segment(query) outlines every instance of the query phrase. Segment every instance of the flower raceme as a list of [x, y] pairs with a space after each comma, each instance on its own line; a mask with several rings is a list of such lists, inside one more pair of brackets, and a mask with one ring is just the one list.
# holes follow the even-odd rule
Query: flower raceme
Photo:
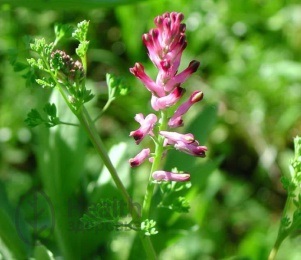
[[[138, 166], [148, 158], [152, 164], [156, 160], [161, 160], [161, 158], [171, 146], [180, 151], [198, 157], [204, 157], [208, 147], [198, 145], [199, 144], [192, 134], [183, 134], [173, 131], [169, 131], [170, 127], [174, 129], [184, 125], [183, 120], [183, 115], [190, 109], [192, 105], [203, 99], [203, 92], [199, 91], [194, 91], [191, 95], [188, 100], [184, 102], [176, 109], [174, 107], [184, 95], [185, 89], [180, 86], [198, 69], [200, 62], [193, 60], [183, 72], [178, 73], [181, 60], [182, 54], [187, 45], [185, 33], [186, 26], [183, 22], [184, 16], [182, 13], [172, 12], [155, 17], [154, 21], [156, 28], [152, 29], [141, 37], [148, 51], [149, 57], [158, 70], [156, 80], [151, 79], [146, 73], [142, 64], [136, 62], [133, 68], [130, 68], [130, 72], [139, 79], [151, 94], [151, 105], [154, 111], [159, 111], [161, 116], [159, 119], [155, 114], [150, 114], [145, 117], [140, 113], [135, 116], [135, 120], [140, 124], [140, 128], [130, 133], [138, 145], [148, 134], [155, 141], [156, 150], [151, 158], [150, 148], [144, 149], [133, 158], [129, 160], [130, 165], [134, 167]], [[190, 177], [189, 173], [178, 173], [170, 172], [158, 169], [153, 169], [152, 178], [158, 181], [189, 181]], [[160, 154], [156, 154], [157, 150], [164, 150]]]

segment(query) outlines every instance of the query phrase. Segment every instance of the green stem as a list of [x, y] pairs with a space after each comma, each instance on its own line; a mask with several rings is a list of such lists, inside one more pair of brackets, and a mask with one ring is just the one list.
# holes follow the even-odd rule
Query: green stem
[[139, 215], [136, 208], [134, 207], [130, 197], [120, 179], [115, 168], [112, 163], [105, 148], [104, 149], [104, 145], [98, 135], [98, 133], [90, 116], [84, 106], [83, 106], [80, 113], [77, 115], [79, 120], [86, 131], [97, 152], [110, 173], [117, 187], [120, 191], [124, 200], [127, 202], [130, 208], [131, 212], [133, 211], [134, 217], [135, 215], [134, 220], [136, 220]]
[[279, 235], [278, 236], [274, 245], [274, 246], [271, 251], [269, 255], [268, 260], [275, 260], [280, 246], [284, 239], [284, 238], [281, 239]]
[[[280, 224], [276, 240], [274, 245], [270, 253], [268, 260], [272, 260], [276, 259], [276, 256], [278, 252], [279, 248], [284, 240], [289, 234], [293, 229], [293, 223], [289, 228], [283, 226], [282, 222], [280, 222]], [[289, 209], [292, 205], [292, 201], [290, 195], [288, 195], [284, 208], [282, 215], [282, 218], [288, 215], [288, 213], [287, 213]]]
[[[141, 217], [139, 213], [133, 203], [131, 198], [120, 179], [117, 172], [110, 159], [102, 141], [99, 136], [94, 124], [90, 116], [84, 106], [83, 106], [80, 113], [76, 115], [86, 131], [98, 154], [110, 173], [113, 180], [121, 193], [123, 198], [127, 203], [131, 215], [134, 221], [140, 222]], [[145, 236], [140, 230], [139, 235], [142, 243], [148, 258], [149, 259], [157, 259], [154, 249], [149, 237]]]
[[[161, 161], [164, 149], [163, 145], [164, 141], [163, 137], [159, 135], [157, 139], [159, 140], [156, 144], [155, 149], [155, 155], [154, 159], [150, 173], [147, 187], [144, 199], [142, 211], [142, 218], [143, 220], [148, 218], [149, 216], [151, 203], [154, 190], [155, 186], [152, 179], [152, 173], [160, 168]], [[159, 127], [159, 131], [164, 131], [167, 127], [167, 112], [165, 111], [161, 111], [161, 124]]]
[[115, 99], [109, 98], [105, 105], [98, 116], [92, 121], [95, 122], [106, 112], [106, 111], [109, 107], [113, 101]]
[[79, 125], [80, 124], [68, 123], [70, 122], [59, 121], [59, 124], [69, 125], [70, 126], [74, 126], [78, 127]]
[[[111, 175], [117, 187], [120, 191], [124, 200], [127, 204], [129, 208], [130, 213], [134, 221], [141, 222], [141, 217], [139, 213], [133, 203], [118, 175], [117, 172], [110, 159], [103, 143], [99, 136], [94, 124], [94, 123], [89, 114], [83, 105], [81, 110], [77, 111], [70, 103], [66, 94], [61, 85], [51, 70], [48, 64], [44, 58], [45, 63], [49, 71], [49, 73], [56, 83], [56, 86], [71, 111], [76, 115], [89, 137], [96, 150], [104, 164], [107, 168]], [[146, 236], [139, 230], [139, 235], [148, 259], [157, 259], [155, 251], [151, 242], [150, 238]], [[82, 60], [83, 65], [85, 72], [87, 68], [86, 56]]]

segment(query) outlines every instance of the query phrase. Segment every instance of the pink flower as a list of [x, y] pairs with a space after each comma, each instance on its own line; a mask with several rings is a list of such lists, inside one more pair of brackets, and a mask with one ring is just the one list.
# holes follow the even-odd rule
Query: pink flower
[[136, 167], [143, 163], [149, 156], [150, 154], [150, 150], [151, 149], [148, 148], [144, 149], [140, 152], [133, 158], [130, 159], [129, 162], [131, 166], [132, 167]]
[[155, 180], [160, 181], [173, 181], [182, 182], [189, 181], [190, 179], [190, 174], [186, 173], [177, 173], [169, 172], [161, 170], [153, 172], [152, 176]]
[[170, 94], [160, 98], [155, 97], [157, 96], [152, 95], [151, 104], [154, 110], [156, 111], [160, 110], [165, 109], [177, 103], [177, 101], [181, 98], [185, 91], [183, 88], [179, 87], [176, 87], [173, 92], [170, 93]]
[[[189, 99], [178, 107], [176, 111], [172, 108], [182, 97], [186, 90], [180, 86], [198, 69], [200, 63], [195, 60], [190, 62], [186, 69], [178, 73], [181, 60], [182, 54], [187, 45], [185, 33], [186, 29], [186, 25], [182, 22], [185, 16], [181, 13], [173, 12], [169, 13], [167, 12], [160, 16], [157, 16], [154, 20], [156, 27], [142, 36], [142, 40], [148, 51], [149, 57], [158, 70], [156, 80], [151, 79], [145, 72], [142, 64], [136, 63], [130, 70], [145, 86], [151, 93], [151, 105], [154, 111], [160, 111], [161, 118], [157, 119], [155, 115], [151, 114], [144, 118], [142, 114], [137, 114], [134, 119], [141, 124], [140, 128], [130, 133], [135, 139], [138, 145], [146, 135], [151, 135], [156, 146], [163, 146], [159, 158], [158, 154], [153, 157], [149, 157], [150, 151], [144, 149], [135, 157], [129, 160], [132, 166], [138, 166], [147, 158], [152, 163], [159, 164], [158, 160], [162, 159], [169, 149], [171, 145], [178, 150], [194, 156], [204, 157], [208, 147], [198, 145], [199, 144], [191, 133], [181, 134], [176, 132], [168, 131], [168, 129], [178, 127], [183, 125], [183, 116], [190, 108], [195, 103], [203, 99], [203, 93], [200, 91], [193, 92]], [[189, 181], [190, 175], [186, 173], [174, 173], [161, 170], [153, 172], [152, 177], [157, 180], [174, 181]], [[159, 122], [161, 131], [154, 136], [153, 129], [157, 121]], [[166, 126], [166, 116], [170, 116]]]
[[171, 91], [176, 85], [181, 84], [186, 81], [189, 76], [193, 73], [196, 72], [200, 64], [198, 61], [192, 60], [189, 65], [185, 70], [171, 78], [166, 84], [164, 87], [164, 90], [167, 91]]
[[181, 55], [187, 44], [185, 37], [185, 32], [186, 28], [185, 24], [180, 23], [184, 18], [183, 14], [174, 12], [170, 13], [165, 13], [161, 16], [157, 16], [154, 20], [154, 22], [157, 28], [153, 29], [148, 33], [143, 35], [142, 39], [149, 52], [149, 56], [153, 63], [160, 69], [162, 69], [161, 65], [161, 61], [167, 60], [172, 61], [172, 65], [168, 68], [175, 74], [178, 69], [180, 63]]
[[166, 143], [170, 144], [174, 144], [178, 142], [180, 142], [187, 143], [187, 144], [195, 142], [194, 136], [191, 134], [190, 133], [186, 134], [181, 134], [176, 132], [160, 131], [159, 134], [167, 139], [168, 142]]
[[189, 99], [181, 105], [178, 108], [170, 119], [168, 123], [169, 126], [173, 128], [178, 127], [183, 125], [182, 115], [183, 115], [189, 110], [191, 106], [197, 102], [201, 101], [203, 98], [203, 92], [201, 91], [194, 91], [191, 95]]
[[149, 91], [156, 95], [160, 97], [164, 96], [165, 94], [164, 89], [159, 86], [144, 72], [144, 68], [142, 64], [138, 63], [135, 63], [135, 66], [132, 68], [130, 68], [130, 72], [134, 75], [141, 80], [141, 81]]
[[199, 146], [199, 143], [196, 141], [195, 141], [192, 143], [187, 143], [179, 141], [175, 143], [174, 146], [177, 150], [187, 153], [187, 154], [199, 157], [204, 157], [206, 156], [205, 152], [207, 151], [207, 147], [205, 146]]
[[140, 113], [135, 116], [136, 121], [140, 123], [140, 128], [136, 130], [131, 132], [130, 135], [131, 136], [135, 139], [137, 145], [138, 144], [144, 139], [144, 137], [148, 134], [152, 135], [152, 131], [154, 126], [157, 121], [157, 116], [153, 114], [150, 114], [144, 119], [142, 114]]
[[183, 120], [181, 116], [175, 118], [173, 117], [169, 120], [168, 125], [169, 127], [174, 128], [180, 127], [184, 125]]

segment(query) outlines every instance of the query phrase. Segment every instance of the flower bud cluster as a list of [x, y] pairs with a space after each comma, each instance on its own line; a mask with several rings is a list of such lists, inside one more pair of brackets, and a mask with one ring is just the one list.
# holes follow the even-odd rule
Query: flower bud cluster
[[83, 67], [80, 61], [75, 61], [67, 54], [63, 51], [61, 50], [57, 50], [51, 53], [51, 67], [56, 70], [60, 72], [60, 76], [62, 80], [67, 80], [72, 83], [73, 82], [79, 82], [84, 79], [85, 74], [84, 71]]
[[[184, 102], [175, 110], [175, 106], [186, 92], [181, 86], [189, 77], [193, 73], [199, 68], [199, 62], [194, 60], [182, 72], [178, 73], [181, 60], [182, 54], [187, 45], [185, 33], [186, 26], [183, 22], [184, 16], [182, 13], [172, 12], [161, 15], [155, 18], [154, 21], [156, 28], [152, 29], [141, 37], [148, 51], [149, 57], [158, 70], [158, 74], [155, 80], [151, 79], [146, 73], [141, 63], [137, 63], [129, 71], [140, 80], [151, 94], [151, 105], [154, 111], [172, 113], [168, 120], [168, 128], [176, 128], [184, 125], [183, 120], [183, 116], [190, 108], [194, 104], [204, 99], [202, 91], [194, 91], [188, 100]], [[162, 119], [158, 119], [156, 115], [152, 113], [145, 117], [141, 114], [135, 115], [135, 120], [140, 124], [140, 128], [130, 133], [138, 145], [148, 134], [155, 140], [164, 139], [164, 148], [168, 148], [172, 146], [179, 151], [198, 157], [205, 157], [206, 147], [199, 144], [192, 134], [181, 134], [174, 131], [166, 131], [170, 129], [162, 129]], [[152, 173], [154, 180], [177, 181], [188, 181], [191, 176], [187, 173], [175, 173], [162, 170], [157, 170]], [[142, 150], [137, 156], [129, 160], [131, 167], [138, 166], [148, 158], [151, 163], [154, 159], [148, 157], [151, 156], [150, 149], [148, 148]], [[158, 124], [160, 131], [156, 131], [157, 136], [154, 136], [153, 130]]]

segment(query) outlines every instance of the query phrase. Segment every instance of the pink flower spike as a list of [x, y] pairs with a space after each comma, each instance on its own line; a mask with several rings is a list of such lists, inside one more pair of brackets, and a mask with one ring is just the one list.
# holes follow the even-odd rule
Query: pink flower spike
[[[135, 119], [141, 124], [140, 128], [135, 131], [133, 131], [129, 134], [135, 139], [137, 145], [138, 144], [144, 139], [144, 137], [148, 134], [152, 135], [153, 134], [152, 131], [154, 126], [157, 121], [157, 118], [155, 114], [150, 114], [147, 116], [146, 116], [144, 120], [141, 120], [141, 115], [143, 116], [142, 114], [138, 114], [138, 116], [136, 115]], [[138, 121], [137, 119], [138, 117]]]
[[[171, 127], [176, 127], [181, 126], [181, 116], [185, 114], [190, 108], [193, 104], [202, 100], [203, 98], [203, 92], [201, 91], [194, 91], [191, 95], [189, 99], [190, 100], [188, 100], [178, 107], [174, 114], [170, 119], [168, 125]], [[180, 126], [179, 124], [180, 122]]]
[[169, 81], [165, 86], [165, 91], [171, 91], [175, 85], [180, 84], [186, 81], [189, 76], [193, 73], [196, 72], [200, 64], [198, 61], [192, 60], [189, 65], [185, 70], [178, 74]]
[[174, 147], [178, 150], [186, 153], [190, 155], [196, 156], [199, 157], [204, 157], [206, 156], [205, 152], [207, 151], [207, 147], [205, 146], [199, 146], [198, 142], [196, 141], [192, 143], [185, 143], [180, 141], [176, 143], [175, 143]]
[[167, 139], [169, 144], [174, 144], [178, 142], [182, 142], [186, 144], [194, 143], [195, 142], [195, 138], [194, 138], [193, 134], [187, 133], [189, 134], [182, 134], [175, 132], [164, 131], [160, 131], [159, 134]]
[[146, 159], [147, 158], [149, 157], [150, 153], [150, 149], [148, 148], [146, 149], [144, 149], [140, 152], [133, 158], [132, 157], [129, 161], [131, 167], [136, 167], [142, 164]]
[[154, 110], [157, 111], [171, 106], [177, 103], [177, 101], [181, 98], [185, 91], [186, 90], [178, 86], [168, 95], [163, 97], [157, 98], [157, 97], [153, 95], [151, 100], [151, 104]]
[[186, 173], [177, 173], [169, 172], [161, 170], [153, 172], [152, 176], [155, 180], [160, 181], [172, 181], [181, 182], [185, 182], [190, 180], [190, 174]]
[[172, 76], [175, 74], [179, 66], [181, 55], [187, 44], [186, 42], [185, 35], [186, 25], [182, 23], [184, 16], [182, 13], [173, 12], [171, 13], [165, 13], [161, 16], [157, 16], [154, 20], [156, 27], [155, 29], [151, 29], [148, 33], [143, 35], [142, 39], [144, 43], [148, 50], [149, 57], [159, 70], [163, 68], [160, 66], [162, 60], [169, 60], [172, 64], [171, 68]]
[[135, 63], [135, 66], [132, 68], [130, 68], [130, 72], [135, 76], [141, 80], [141, 81], [149, 91], [155, 94], [160, 97], [164, 96], [165, 94], [164, 90], [159, 86], [145, 73], [143, 65], [139, 63]]

